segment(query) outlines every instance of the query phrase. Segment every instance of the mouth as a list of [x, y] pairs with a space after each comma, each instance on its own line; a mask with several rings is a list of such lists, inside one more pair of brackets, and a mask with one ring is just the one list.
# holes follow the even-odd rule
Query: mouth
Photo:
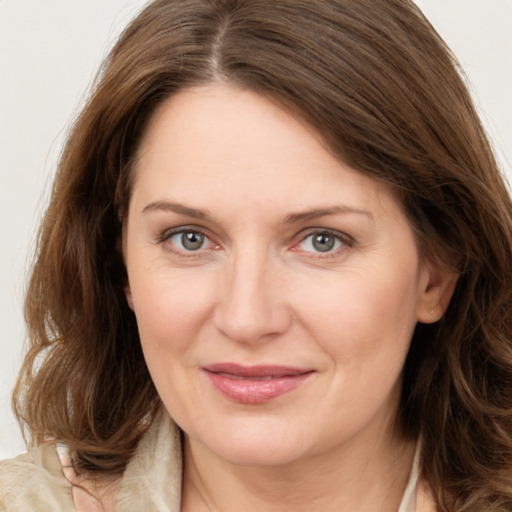
[[261, 404], [273, 400], [298, 388], [313, 374], [315, 370], [282, 366], [268, 365], [244, 366], [232, 363], [220, 363], [203, 367], [203, 370], [216, 390], [231, 401], [244, 404]]

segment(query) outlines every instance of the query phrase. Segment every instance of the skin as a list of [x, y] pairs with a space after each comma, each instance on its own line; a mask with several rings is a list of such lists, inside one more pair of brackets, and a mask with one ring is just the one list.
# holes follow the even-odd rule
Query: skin
[[[392, 426], [397, 410], [403, 364], [416, 323], [437, 321], [448, 303], [455, 279], [449, 272], [420, 258], [412, 229], [389, 187], [357, 172], [332, 156], [316, 132], [264, 97], [223, 83], [183, 91], [163, 103], [152, 119], [140, 147], [124, 231], [123, 249], [128, 275], [126, 297], [136, 315], [146, 361], [164, 405], [186, 434], [182, 510], [238, 511], [249, 510], [396, 511], [409, 475], [414, 445], [393, 436]], [[243, 365], [282, 365], [310, 370], [309, 377], [294, 390], [262, 404], [237, 403], [219, 392], [205, 373], [204, 366], [228, 361]], [[203, 233], [204, 244], [190, 251], [183, 244], [183, 233]], [[320, 253], [312, 238], [325, 232], [333, 238], [334, 248]]]

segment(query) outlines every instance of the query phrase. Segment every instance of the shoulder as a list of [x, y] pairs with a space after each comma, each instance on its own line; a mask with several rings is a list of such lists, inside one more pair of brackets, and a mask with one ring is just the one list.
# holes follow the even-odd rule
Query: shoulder
[[40, 512], [52, 512], [56, 511], [75, 512], [71, 492], [71, 485], [64, 476], [58, 455], [54, 444], [35, 448], [24, 454], [12, 459], [5, 460], [0, 462], [0, 512], [25, 512], [29, 510], [36, 510]]

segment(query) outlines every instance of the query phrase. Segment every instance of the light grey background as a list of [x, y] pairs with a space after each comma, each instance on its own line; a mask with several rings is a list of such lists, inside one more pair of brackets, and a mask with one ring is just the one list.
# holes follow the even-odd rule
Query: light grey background
[[[25, 447], [10, 409], [10, 394], [21, 359], [25, 337], [22, 313], [22, 304], [26, 270], [29, 265], [36, 227], [45, 205], [52, 176], [67, 128], [83, 102], [99, 63], [119, 32], [145, 2], [141, 0], [0, 0], [0, 324], [2, 329], [0, 337], [0, 459], [22, 452]], [[512, 180], [512, 29], [512, 0], [417, 0], [420, 7], [452, 48], [466, 70], [483, 119], [491, 135], [503, 169]]]

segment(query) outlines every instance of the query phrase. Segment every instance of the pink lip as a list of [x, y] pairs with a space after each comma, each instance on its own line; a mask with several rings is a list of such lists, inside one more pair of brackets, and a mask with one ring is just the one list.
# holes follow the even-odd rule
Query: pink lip
[[232, 363], [220, 363], [206, 366], [203, 369], [216, 389], [232, 401], [245, 404], [261, 404], [272, 400], [299, 387], [313, 372], [314, 370], [272, 365], [244, 366]]

